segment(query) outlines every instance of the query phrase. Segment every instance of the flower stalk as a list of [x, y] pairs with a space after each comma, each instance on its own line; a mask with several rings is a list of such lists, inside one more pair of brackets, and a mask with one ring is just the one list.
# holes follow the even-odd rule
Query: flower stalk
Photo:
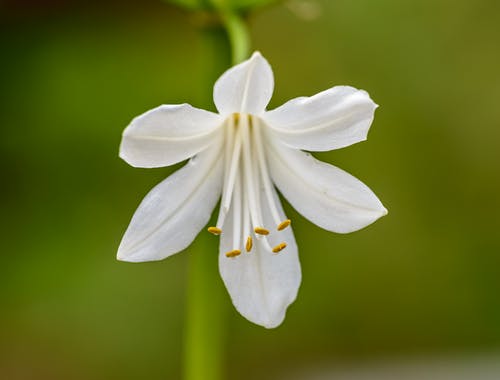
[[184, 380], [219, 380], [223, 378], [223, 359], [222, 361], [224, 334], [224, 296], [217, 270], [217, 261], [212, 253], [216, 252], [213, 241], [207, 234], [201, 234], [190, 250], [187, 295], [187, 309], [184, 354]]
[[222, 10], [221, 13], [222, 20], [228, 36], [231, 47], [232, 64], [235, 65], [243, 61], [248, 58], [250, 51], [250, 39], [247, 26], [241, 16], [234, 12]]
[[[201, 234], [190, 250], [187, 295], [186, 326], [184, 348], [184, 380], [219, 380], [223, 378], [224, 324], [224, 292], [221, 286], [216, 260], [211, 253], [217, 251], [217, 241], [205, 234]], [[233, 12], [221, 10], [220, 15], [225, 31], [219, 27], [213, 28], [205, 28], [202, 35], [204, 51], [204, 55], [211, 57], [212, 63], [206, 73], [207, 82], [211, 83], [221, 69], [227, 69], [226, 55], [219, 53], [227, 50], [227, 40], [229, 40], [232, 64], [235, 64], [247, 58], [250, 45], [246, 26], [241, 18]]]

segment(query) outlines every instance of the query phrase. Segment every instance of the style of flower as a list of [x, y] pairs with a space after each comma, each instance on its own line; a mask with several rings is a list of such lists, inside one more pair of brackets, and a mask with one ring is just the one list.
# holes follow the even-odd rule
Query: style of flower
[[219, 270], [226, 287], [237, 310], [250, 321], [268, 328], [277, 327], [283, 320], [288, 306], [295, 300], [301, 280], [301, 273], [297, 247], [289, 220], [284, 213], [274, 185], [296, 210], [312, 222], [329, 231], [347, 233], [363, 228], [387, 213], [381, 202], [367, 186], [341, 169], [317, 160], [306, 151], [327, 151], [344, 147], [365, 140], [377, 106], [365, 91], [346, 86], [337, 86], [311, 97], [296, 98], [271, 111], [265, 111], [275, 86], [271, 66], [257, 51], [250, 59], [227, 70], [215, 83], [213, 95], [218, 114], [195, 108], [187, 104], [159, 106], [135, 118], [124, 131], [119, 156], [134, 167], [150, 168], [168, 166], [190, 158], [186, 165], [152, 189], [137, 209], [119, 247], [118, 260], [134, 262], [160, 260], [187, 248], [207, 222], [220, 198], [220, 208], [216, 225], [208, 228], [209, 233], [220, 236]]

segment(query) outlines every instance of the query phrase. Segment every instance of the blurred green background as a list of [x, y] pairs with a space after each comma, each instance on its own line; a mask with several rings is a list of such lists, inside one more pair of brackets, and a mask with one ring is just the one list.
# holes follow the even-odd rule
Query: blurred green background
[[[389, 209], [389, 215], [362, 231], [343, 236], [320, 230], [289, 208], [300, 250], [304, 278], [297, 301], [290, 307], [284, 325], [271, 331], [251, 324], [237, 314], [225, 293], [226, 355], [225, 369], [228, 379], [279, 379], [309, 368], [351, 365], [381, 358], [397, 363], [401, 357], [500, 353], [500, 73], [500, 3], [495, 0], [320, 0], [284, 2], [252, 14], [250, 21], [253, 47], [261, 51], [274, 67], [276, 86], [271, 109], [296, 96], [311, 95], [340, 83], [365, 89], [380, 106], [367, 142], [317, 156], [350, 172], [370, 186]], [[129, 2], [13, 1], [1, 3], [0, 118], [1, 211], [0, 320], [0, 377], [7, 379], [176, 379], [181, 377], [188, 251], [157, 263], [131, 264], [115, 261], [116, 248], [137, 205], [148, 190], [173, 169], [136, 170], [117, 158], [121, 131], [133, 117], [159, 104], [188, 102], [202, 108], [214, 109], [210, 96], [212, 83], [225, 68], [228, 51], [208, 46], [200, 20], [157, 0]], [[212, 245], [206, 251], [213, 256], [215, 271], [217, 251]]]

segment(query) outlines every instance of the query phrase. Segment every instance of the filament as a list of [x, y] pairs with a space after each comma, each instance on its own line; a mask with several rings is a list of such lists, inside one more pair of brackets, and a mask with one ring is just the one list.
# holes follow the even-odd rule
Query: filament
[[256, 150], [260, 172], [265, 193], [270, 207], [270, 211], [276, 225], [281, 225], [282, 221], [279, 214], [272, 192], [272, 187], [263, 149], [263, 142], [261, 136], [260, 125], [257, 118], [253, 117], [254, 126], [253, 130], [253, 134], [255, 139]]

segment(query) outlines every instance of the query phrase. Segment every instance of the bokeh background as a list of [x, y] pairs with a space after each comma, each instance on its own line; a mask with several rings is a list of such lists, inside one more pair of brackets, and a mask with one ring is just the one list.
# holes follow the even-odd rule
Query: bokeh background
[[[283, 2], [251, 14], [250, 23], [253, 45], [269, 59], [275, 72], [276, 86], [271, 108], [295, 96], [311, 95], [339, 83], [366, 89], [380, 106], [367, 142], [317, 156], [347, 170], [368, 184], [388, 207], [390, 214], [362, 231], [342, 236], [320, 230], [288, 207], [300, 248], [303, 282], [297, 301], [291, 306], [284, 324], [272, 331], [248, 323], [232, 307], [219, 278], [218, 285], [225, 298], [226, 351], [224, 369], [229, 379], [333, 378], [374, 379], [382, 366], [381, 380], [410, 363], [411, 369], [394, 378], [403, 379], [412, 371], [425, 375], [427, 368], [453, 368], [475, 362], [468, 378], [500, 379], [500, 360], [500, 3], [495, 0], [321, 0]], [[159, 1], [9, 1], [0, 3], [0, 168], [0, 248], [0, 379], [176, 379], [181, 377], [189, 250], [157, 263], [132, 264], [115, 261], [116, 248], [134, 210], [149, 189], [171, 172], [171, 168], [148, 170], [130, 168], [117, 155], [122, 130], [133, 117], [159, 104], [188, 102], [202, 108], [214, 109], [210, 96], [212, 83], [228, 64], [225, 43], [210, 45], [203, 27], [204, 16], [193, 16]], [[213, 255], [216, 270], [216, 246], [208, 243], [207, 254]], [[445, 377], [422, 375], [414, 379]], [[365, 375], [355, 372], [367, 367]]]

